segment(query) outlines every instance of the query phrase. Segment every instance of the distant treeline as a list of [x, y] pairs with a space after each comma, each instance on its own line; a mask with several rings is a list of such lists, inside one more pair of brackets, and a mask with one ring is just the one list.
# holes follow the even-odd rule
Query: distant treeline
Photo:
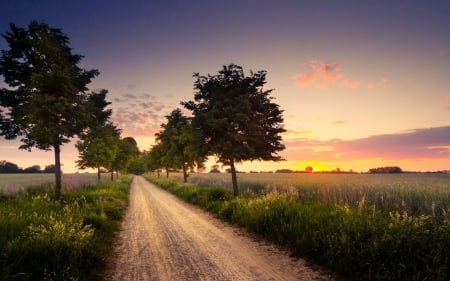
[[312, 168], [308, 167], [304, 170], [306, 171], [297, 170], [285, 169], [279, 169], [274, 172], [277, 173], [335, 173], [348, 174], [352, 174], [357, 173], [352, 170], [344, 171], [339, 169], [327, 171], [314, 171]]
[[44, 170], [41, 170], [41, 168], [39, 165], [35, 165], [28, 167], [24, 169], [21, 168], [16, 164], [4, 160], [0, 160], [0, 173], [54, 173], [55, 171], [55, 165], [52, 164], [50, 165], [45, 166]]
[[397, 166], [388, 166], [384, 167], [381, 167], [369, 169], [369, 173], [401, 173], [403, 172], [401, 168]]

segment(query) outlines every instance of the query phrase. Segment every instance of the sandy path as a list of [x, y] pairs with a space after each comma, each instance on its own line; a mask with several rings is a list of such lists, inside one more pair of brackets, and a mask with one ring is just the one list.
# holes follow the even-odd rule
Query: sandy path
[[106, 280], [256, 280], [331, 280], [330, 276], [310, 267], [303, 260], [292, 260], [289, 256], [270, 245], [256, 241], [243, 231], [222, 222], [199, 209], [183, 202], [172, 195], [147, 182], [144, 178], [136, 176], [133, 181], [130, 193], [130, 205], [123, 223], [119, 241], [115, 249], [115, 260], [113, 268], [105, 277]]

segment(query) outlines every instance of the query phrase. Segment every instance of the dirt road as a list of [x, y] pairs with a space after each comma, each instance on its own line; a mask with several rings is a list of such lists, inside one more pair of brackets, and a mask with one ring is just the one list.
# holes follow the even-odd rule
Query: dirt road
[[137, 176], [133, 180], [130, 196], [130, 205], [123, 223], [119, 241], [115, 247], [114, 268], [105, 276], [106, 280], [234, 280], [332, 280], [328, 275], [307, 266], [304, 261], [291, 259], [287, 254], [266, 243], [259, 242], [243, 231], [220, 221], [201, 210], [183, 202], [172, 195], [147, 182], [144, 178]]

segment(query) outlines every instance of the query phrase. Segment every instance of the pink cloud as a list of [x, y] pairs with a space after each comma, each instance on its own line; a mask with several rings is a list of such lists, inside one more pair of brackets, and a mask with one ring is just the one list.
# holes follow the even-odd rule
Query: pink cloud
[[309, 86], [313, 86], [317, 88], [326, 88], [328, 85], [337, 83], [345, 87], [350, 89], [354, 89], [359, 88], [361, 82], [357, 81], [352, 81], [348, 80], [343, 72], [342, 73], [341, 65], [337, 63], [330, 63], [320, 62], [313, 60], [303, 64], [309, 69], [309, 73], [302, 73], [298, 74], [295, 78], [296, 83], [298, 87], [303, 88]]
[[313, 83], [315, 79], [314, 74], [299, 74], [296, 78], [296, 82], [297, 86], [301, 87], [302, 88], [307, 86]]
[[352, 82], [346, 79], [342, 81], [342, 83], [346, 88], [353, 89], [358, 89], [360, 85], [360, 82], [358, 81], [354, 81]]
[[[300, 73], [294, 77], [295, 82], [298, 87], [303, 88], [311, 86], [317, 88], [326, 88], [331, 84], [339, 85], [348, 89], [359, 89], [362, 83], [359, 79], [350, 79], [342, 70], [341, 64], [337, 63], [328, 63], [320, 61], [313, 60], [303, 63], [308, 68], [308, 72]], [[388, 85], [388, 79], [382, 76], [378, 81], [365, 83], [367, 89], [382, 88], [386, 88]]]

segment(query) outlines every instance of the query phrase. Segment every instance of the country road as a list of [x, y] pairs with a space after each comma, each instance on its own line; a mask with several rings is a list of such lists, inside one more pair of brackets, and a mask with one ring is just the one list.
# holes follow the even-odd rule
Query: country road
[[303, 260], [293, 259], [286, 254], [270, 244], [259, 241], [241, 230], [223, 222], [195, 207], [183, 202], [172, 195], [148, 182], [142, 177], [136, 176], [132, 183], [130, 194], [130, 202], [114, 252], [114, 262], [112, 267], [105, 276], [105, 280], [234, 280], [333, 280], [329, 275], [309, 266]]

